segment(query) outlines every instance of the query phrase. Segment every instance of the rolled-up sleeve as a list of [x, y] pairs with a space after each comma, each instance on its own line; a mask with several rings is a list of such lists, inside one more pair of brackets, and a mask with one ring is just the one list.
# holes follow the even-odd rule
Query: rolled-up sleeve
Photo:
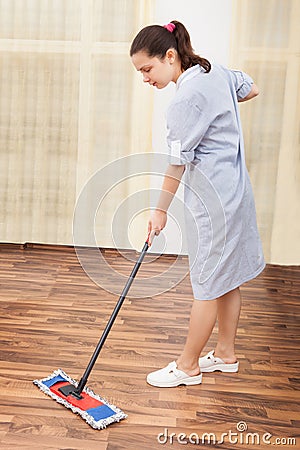
[[237, 96], [238, 99], [242, 99], [246, 97], [250, 92], [252, 87], [253, 81], [253, 80], [249, 75], [244, 72], [236, 70], [230, 70], [230, 74], [233, 80]]
[[169, 160], [170, 164], [181, 165], [188, 163], [194, 160], [195, 149], [198, 147], [210, 124], [209, 114], [205, 107], [205, 100], [202, 106], [196, 105], [189, 101], [184, 100], [173, 104], [171, 104], [167, 113], [167, 141], [169, 153]]

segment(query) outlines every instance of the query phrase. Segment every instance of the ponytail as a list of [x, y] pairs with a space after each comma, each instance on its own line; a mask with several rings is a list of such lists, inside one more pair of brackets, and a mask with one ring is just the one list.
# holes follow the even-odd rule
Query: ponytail
[[166, 26], [154, 25], [147, 26], [140, 31], [134, 39], [131, 45], [130, 52], [130, 57], [141, 51], [146, 52], [149, 57], [155, 57], [164, 58], [168, 49], [173, 48], [177, 51], [181, 64], [182, 69], [185, 70], [198, 64], [204, 68], [206, 73], [211, 70], [211, 63], [207, 60], [194, 53], [188, 31], [182, 23], [174, 20]]
[[210, 62], [206, 59], [194, 53], [191, 43], [190, 36], [187, 30], [184, 25], [180, 22], [173, 20], [175, 21], [170, 22], [175, 25], [175, 27], [172, 33], [176, 39], [177, 45], [176, 49], [178, 53], [181, 63], [182, 69], [186, 70], [189, 68], [198, 64], [204, 68], [207, 73], [211, 70], [211, 66]]

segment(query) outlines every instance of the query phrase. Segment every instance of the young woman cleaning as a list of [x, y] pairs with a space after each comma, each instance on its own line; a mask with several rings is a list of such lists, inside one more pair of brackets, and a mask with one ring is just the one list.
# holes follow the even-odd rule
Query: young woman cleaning
[[[143, 81], [159, 89], [165, 88], [170, 82], [176, 83], [176, 92], [167, 112], [167, 140], [170, 156], [170, 163], [166, 171], [158, 203], [149, 220], [150, 242], [165, 227], [167, 220], [167, 210], [185, 173], [185, 205], [187, 216], [191, 211], [199, 233], [189, 232], [191, 221], [187, 220], [187, 236], [189, 253], [190, 275], [194, 298], [190, 317], [189, 330], [183, 350], [178, 359], [164, 368], [151, 373], [146, 377], [149, 384], [160, 387], [173, 387], [183, 384], [187, 385], [200, 384], [202, 380], [202, 372], [211, 372], [217, 370], [225, 372], [238, 372], [238, 364], [235, 352], [235, 341], [241, 307], [240, 286], [259, 275], [265, 266], [261, 243], [257, 227], [254, 199], [245, 161], [242, 130], [237, 102], [249, 100], [258, 95], [258, 89], [250, 77], [242, 71], [230, 70], [217, 64], [213, 64], [194, 53], [188, 32], [183, 24], [175, 20], [165, 26], [153, 25], [143, 28], [133, 40], [130, 53], [134, 66], [143, 76]], [[211, 219], [205, 199], [191, 193], [197, 191], [200, 178], [208, 181], [220, 203], [224, 221], [217, 219], [218, 233], [224, 236], [212, 250], [220, 255], [214, 267], [207, 276], [201, 278], [212, 244], [205, 237], [210, 233]], [[216, 347], [205, 356], [199, 357], [215, 326], [218, 319], [218, 339]]]

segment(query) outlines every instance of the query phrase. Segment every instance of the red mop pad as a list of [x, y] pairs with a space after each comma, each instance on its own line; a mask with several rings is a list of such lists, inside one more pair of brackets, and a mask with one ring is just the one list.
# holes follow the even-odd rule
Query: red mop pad
[[128, 416], [115, 406], [110, 404], [104, 399], [97, 395], [90, 389], [86, 387], [83, 390], [81, 394], [82, 399], [78, 399], [71, 394], [66, 397], [66, 396], [59, 391], [59, 388], [71, 384], [77, 387], [78, 383], [67, 375], [63, 370], [59, 369], [46, 378], [39, 380], [34, 380], [33, 383], [37, 385], [42, 391], [64, 406], [70, 409], [75, 413], [79, 414], [87, 423], [95, 429], [102, 429], [111, 424], [126, 418]]

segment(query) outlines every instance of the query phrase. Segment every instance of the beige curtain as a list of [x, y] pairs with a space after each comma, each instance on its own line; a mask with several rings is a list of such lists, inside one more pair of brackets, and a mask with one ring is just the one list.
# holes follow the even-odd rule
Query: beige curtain
[[[152, 90], [142, 84], [128, 57], [129, 45], [137, 30], [146, 24], [153, 22], [153, 0], [0, 0], [0, 242], [36, 242], [62, 244], [72, 244], [73, 214], [76, 200], [94, 173], [100, 172], [105, 165], [123, 156], [151, 150]], [[300, 0], [232, 0], [232, 12], [231, 67], [241, 68], [253, 76], [260, 89], [259, 97], [240, 106], [244, 127], [248, 166], [255, 194], [258, 220], [267, 262], [285, 264], [300, 264], [299, 224], [300, 220], [299, 190], [300, 176], [299, 148], [300, 70]], [[120, 204], [133, 193], [149, 188], [149, 179], [145, 175], [121, 180], [106, 197], [95, 218], [95, 230], [98, 246], [115, 246], [111, 231], [111, 222]], [[145, 235], [146, 218], [137, 217], [139, 226], [133, 226], [131, 232], [136, 247], [140, 247]], [[126, 242], [130, 218], [124, 208], [119, 227], [122, 231], [121, 242]], [[124, 173], [132, 173], [131, 167], [124, 167]], [[151, 171], [151, 161], [144, 171]]]
[[260, 95], [256, 99], [241, 105], [241, 111], [244, 128], [247, 159], [248, 166], [255, 193], [258, 220], [267, 262], [283, 264], [300, 264], [300, 137], [299, 133], [300, 113], [300, 0], [234, 0], [233, 4], [232, 49], [231, 64], [242, 68], [252, 76], [260, 89]]
[[[76, 199], [92, 175], [111, 161], [132, 153], [151, 150], [151, 136], [149, 132], [149, 124], [151, 120], [151, 105], [150, 90], [146, 89], [133, 69], [129, 56], [129, 45], [137, 30], [152, 20], [152, 0], [0, 0], [0, 197], [0, 242], [35, 242], [61, 244], [72, 244], [72, 222]], [[113, 241], [109, 226], [114, 210], [133, 189], [147, 187], [147, 180], [137, 181], [131, 179], [109, 197], [95, 224], [98, 244], [102, 246], [113, 246]], [[139, 117], [140, 121], [137, 128], [132, 117]], [[140, 230], [141, 240], [145, 238], [145, 230]]]

